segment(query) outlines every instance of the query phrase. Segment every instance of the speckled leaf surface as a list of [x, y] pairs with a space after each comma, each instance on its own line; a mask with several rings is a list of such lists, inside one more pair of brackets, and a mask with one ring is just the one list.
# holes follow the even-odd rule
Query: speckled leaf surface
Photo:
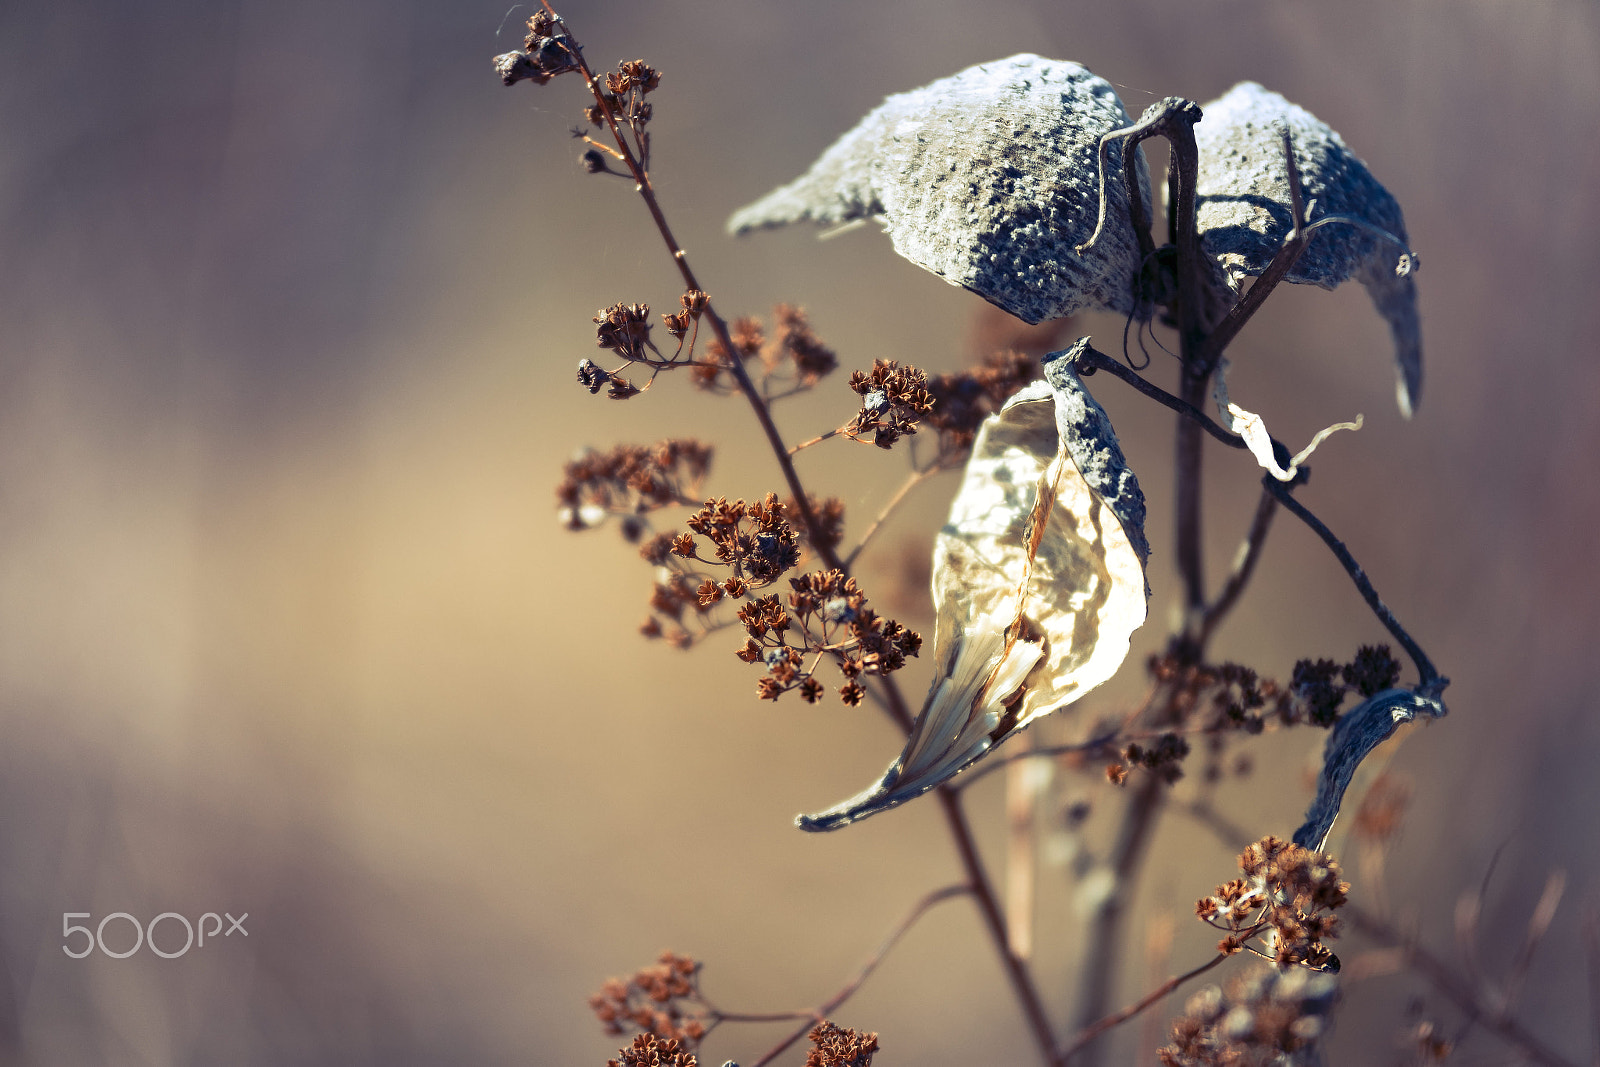
[[[728, 228], [735, 233], [796, 222], [834, 223], [878, 217], [900, 255], [1033, 324], [1088, 308], [1131, 312], [1140, 256], [1122, 182], [1111, 182], [1108, 229], [1083, 255], [1074, 250], [1094, 231], [1099, 205], [1097, 150], [1101, 135], [1129, 124], [1129, 118], [1111, 85], [1078, 64], [1025, 54], [973, 67], [911, 92], [891, 96], [825, 152], [807, 173], [733, 215]], [[1148, 179], [1141, 153], [1138, 167], [1145, 203], [1149, 204]], [[1121, 147], [1114, 144], [1109, 162], [1121, 172]]]
[[[1309, 222], [1334, 214], [1353, 216], [1407, 242], [1401, 207], [1335, 131], [1304, 109], [1255, 83], [1245, 82], [1203, 107], [1204, 119], [1194, 128], [1198, 148], [1197, 223], [1204, 252], [1216, 262], [1226, 283], [1236, 291], [1245, 278], [1261, 274], [1292, 231], [1291, 202], [1281, 130], [1289, 131], [1306, 203], [1311, 204]], [[1359, 226], [1331, 224], [1319, 228], [1285, 280], [1331, 289], [1352, 278], [1360, 280], [1391, 329], [1399, 378], [1399, 404], [1408, 416], [1419, 398], [1422, 378], [1422, 353], [1414, 276], [1396, 274], [1397, 261], [1406, 250]]]
[[1045, 360], [1045, 379], [1021, 390], [983, 424], [946, 524], [935, 541], [932, 588], [937, 619], [933, 649], [936, 677], [905, 748], [880, 781], [860, 795], [823, 813], [798, 820], [804, 830], [831, 830], [903, 803], [946, 781], [1009, 736], [1109, 679], [1127, 656], [1132, 633], [1146, 620], [1144, 498], [1123, 457], [1109, 420], [1071, 368], [1075, 347]]

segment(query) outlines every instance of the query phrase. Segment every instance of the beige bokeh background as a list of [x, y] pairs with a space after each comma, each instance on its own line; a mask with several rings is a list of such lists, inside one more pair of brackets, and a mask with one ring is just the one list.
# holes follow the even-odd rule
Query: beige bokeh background
[[[615, 1051], [583, 1006], [588, 991], [670, 947], [706, 960], [705, 987], [730, 1009], [800, 1008], [830, 993], [917, 895], [957, 873], [935, 812], [918, 805], [818, 839], [789, 822], [867, 784], [899, 747], [870, 709], [755, 703], [752, 674], [715, 641], [687, 656], [637, 638], [649, 571], [611, 530], [575, 537], [556, 527], [551, 489], [574, 448], [694, 433], [723, 444], [712, 488], [732, 498], [777, 487], [747, 412], [668, 379], [624, 408], [577, 388], [572, 365], [592, 350], [591, 310], [618, 300], [672, 304], [676, 280], [629, 187], [576, 168], [577, 81], [503, 89], [488, 58], [515, 45], [524, 11], [471, 3], [26, 3], [0, 8], [0, 1036], [7, 1060], [38, 1064], [598, 1064]], [[1361, 410], [1367, 429], [1326, 444], [1306, 499], [1349, 541], [1384, 595], [1453, 678], [1450, 719], [1409, 739], [1395, 761], [1417, 799], [1390, 865], [1396, 909], [1447, 950], [1455, 899], [1499, 858], [1484, 912], [1490, 970], [1505, 966], [1548, 869], [1567, 868], [1571, 887], [1523, 997], [1526, 1020], [1575, 1060], [1590, 1048], [1578, 915], [1596, 901], [1593, 649], [1600, 634], [1597, 588], [1600, 213], [1600, 14], [1581, 0], [1470, 0], [924, 4], [699, 0], [579, 4], [565, 12], [597, 64], [641, 56], [660, 67], [654, 166], [664, 206], [718, 305], [741, 314], [799, 302], [848, 368], [891, 357], [941, 371], [960, 365], [977, 300], [900, 261], [877, 234], [723, 236], [727, 213], [794, 174], [883, 96], [1018, 50], [1080, 60], [1117, 84], [1132, 112], [1169, 93], [1207, 100], [1246, 77], [1280, 90], [1333, 125], [1398, 197], [1419, 251], [1428, 379], [1417, 419], [1395, 414], [1386, 336], [1359, 289], [1282, 293], [1235, 346], [1233, 392], [1291, 442]], [[972, 909], [955, 902], [930, 915], [838, 1018], [883, 1033], [882, 1064], [1032, 1062], [1032, 1053]], [[1380, 635], [1343, 575], [1306, 533], [1284, 519], [1221, 652], [1283, 676], [1300, 655], [1343, 656]], [[173, 960], [64, 957], [61, 913], [249, 912], [248, 931]], [[1203, 960], [1210, 940], [1187, 909], [1230, 868], [1191, 823], [1164, 822], [1138, 908], [1178, 916], [1173, 967]], [[1153, 648], [1170, 601], [1169, 421], [1108, 380], [1096, 383], [1151, 499]], [[1257, 833], [1290, 831], [1305, 801], [1300, 769], [1320, 736], [1264, 744], [1255, 776], [1226, 793], [1234, 817]], [[1333, 1062], [1389, 1062], [1416, 985], [1389, 977], [1350, 987]], [[863, 520], [900, 476], [902, 457], [843, 445], [806, 456], [805, 476]], [[1036, 970], [1064, 1021], [1079, 933], [1063, 873], [1045, 872]], [[1253, 505], [1254, 475], [1220, 452], [1209, 463], [1212, 573], [1224, 568]], [[952, 486], [925, 487], [867, 559], [866, 578], [915, 569]], [[852, 398], [837, 381], [780, 412], [787, 432], [806, 437], [845, 418]], [[973, 823], [999, 859], [999, 779], [973, 791]], [[728, 1027], [705, 1057], [754, 1059], [775, 1034]], [[1130, 939], [1122, 998], [1148, 983], [1141, 929]], [[1091, 704], [1105, 712], [1138, 688], [1132, 670]], [[1480, 1034], [1463, 1062], [1499, 1062], [1504, 1050]], [[1085, 326], [1110, 351], [1122, 324], [1093, 318]]]

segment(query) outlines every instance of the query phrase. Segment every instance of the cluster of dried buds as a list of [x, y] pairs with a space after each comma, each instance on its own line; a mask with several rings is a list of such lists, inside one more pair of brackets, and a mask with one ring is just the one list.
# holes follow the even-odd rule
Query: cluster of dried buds
[[[605, 981], [600, 991], [590, 997], [588, 1003], [609, 1034], [618, 1035], [636, 1032], [659, 1043], [674, 1043], [673, 1051], [692, 1052], [707, 1032], [711, 1013], [701, 998], [697, 986], [699, 964], [691, 958], [664, 952], [655, 964], [641, 969], [627, 978], [612, 978]], [[625, 1050], [623, 1062], [632, 1064]], [[637, 1062], [652, 1064], [657, 1061], [645, 1059]]]
[[1315, 1045], [1323, 1033], [1338, 991], [1335, 977], [1299, 969], [1283, 972], [1264, 966], [1229, 983], [1226, 990], [1213, 986], [1190, 997], [1183, 1015], [1173, 1024], [1172, 1043], [1159, 1051], [1160, 1063], [1165, 1067], [1295, 1067], [1320, 1063]]
[[620, 1051], [620, 1057], [607, 1060], [607, 1067], [698, 1067], [698, 1058], [685, 1047], [681, 1041], [674, 1039], [659, 1039], [651, 1034], [639, 1034], [634, 1037], [630, 1047]]
[[965, 371], [936, 375], [926, 379], [926, 389], [933, 406], [925, 421], [939, 433], [941, 454], [964, 453], [971, 445], [984, 419], [1000, 410], [1006, 400], [1040, 376], [1038, 359], [1012, 349], [991, 354], [980, 366]]
[[1340, 864], [1330, 856], [1269, 836], [1247, 847], [1238, 858], [1244, 877], [1230, 881], [1196, 903], [1196, 913], [1201, 920], [1227, 933], [1218, 946], [1220, 952], [1231, 954], [1247, 949], [1284, 967], [1301, 964], [1317, 970], [1335, 972], [1340, 968], [1338, 958], [1322, 943], [1339, 935], [1339, 917], [1333, 913], [1346, 902], [1349, 885], [1341, 879]]
[[530, 80], [539, 85], [545, 84], [557, 75], [580, 69], [579, 52], [560, 19], [548, 11], [540, 10], [526, 22], [529, 32], [525, 38], [523, 50], [510, 52], [495, 57], [494, 65], [506, 86], [525, 80]]
[[1296, 663], [1291, 683], [1291, 691], [1305, 709], [1307, 720], [1318, 726], [1329, 726], [1336, 720], [1345, 697], [1353, 691], [1368, 699], [1397, 684], [1402, 668], [1386, 645], [1361, 646], [1351, 663], [1341, 664], [1325, 659], [1300, 661]]
[[[694, 336], [685, 339], [692, 329], [698, 334], [698, 321], [709, 305], [709, 296], [698, 290], [689, 290], [680, 297], [681, 312], [662, 315], [667, 330], [679, 343], [672, 356], [664, 356], [650, 338], [650, 308], [648, 304], [617, 304], [599, 310], [592, 320], [596, 327], [596, 343], [599, 348], [615, 352], [629, 363], [640, 363], [652, 368], [652, 377], [661, 370], [692, 363]], [[592, 395], [609, 386], [609, 396], [614, 399], [626, 399], [643, 391], [614, 371], [608, 371], [586, 357], [579, 364], [577, 379]]]
[[934, 398], [927, 388], [926, 373], [913, 366], [901, 366], [894, 360], [875, 360], [871, 372], [853, 372], [849, 381], [850, 388], [862, 397], [862, 405], [856, 416], [843, 430], [849, 437], [859, 438], [872, 433], [874, 445], [889, 449], [900, 437], [917, 433], [917, 421], [933, 412]]
[[[676, 531], [655, 535], [641, 546], [641, 556], [658, 568], [659, 574], [650, 603], [652, 614], [640, 631], [647, 637], [664, 637], [677, 647], [688, 647], [697, 638], [717, 627], [703, 618], [723, 599], [746, 600], [753, 590], [768, 586], [800, 562], [801, 541], [798, 533], [785, 517], [790, 506], [769, 493], [761, 502], [715, 498], [707, 501], [687, 520], [688, 532]], [[724, 568], [731, 572], [724, 577], [712, 576], [703, 567]], [[710, 555], [703, 555], [697, 535], [709, 542]]]
[[646, 514], [668, 507], [693, 505], [699, 498], [699, 485], [708, 471], [713, 454], [711, 446], [694, 439], [668, 439], [651, 446], [621, 445], [607, 451], [588, 450], [566, 464], [556, 491], [561, 521], [571, 530], [591, 528], [614, 516], [620, 518], [624, 537], [632, 543], [646, 532]]
[[816, 336], [803, 310], [786, 304], [778, 304], [773, 313], [774, 328], [770, 339], [759, 319], [748, 317], [736, 318], [729, 330], [734, 352], [730, 353], [720, 341], [714, 340], [707, 346], [706, 359], [695, 367], [692, 377], [694, 384], [704, 390], [726, 394], [735, 391], [727, 373], [735, 357], [745, 363], [760, 359], [759, 384], [763, 399], [769, 402], [809, 389], [837, 367], [837, 355]]
[[805, 1067], [870, 1067], [874, 1056], [879, 1049], [877, 1033], [860, 1033], [853, 1029], [840, 1027], [830, 1022], [824, 1021], [816, 1026], [808, 1035], [813, 1046], [805, 1062]]
[[737, 615], [747, 634], [746, 644], [736, 653], [743, 662], [764, 664], [768, 674], [758, 682], [758, 696], [771, 701], [794, 689], [810, 704], [820, 699], [825, 687], [815, 676], [815, 668], [825, 654], [834, 660], [845, 681], [838, 691], [842, 703], [857, 706], [866, 694], [860, 680], [865, 676], [884, 676], [902, 668], [907, 658], [918, 655], [922, 642], [920, 634], [891, 619], [882, 618], [871, 609], [856, 580], [835, 569], [792, 578], [787, 610], [776, 596], [765, 596], [744, 606]]

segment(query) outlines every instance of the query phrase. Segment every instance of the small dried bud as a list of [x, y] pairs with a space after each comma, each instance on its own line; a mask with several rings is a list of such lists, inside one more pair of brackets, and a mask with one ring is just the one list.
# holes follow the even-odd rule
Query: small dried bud
[[592, 174], [602, 173], [608, 169], [603, 154], [597, 150], [592, 148], [584, 152], [580, 157], [580, 163], [586, 172]]
[[684, 311], [697, 319], [709, 305], [709, 296], [702, 291], [695, 289], [687, 290], [681, 297], [680, 301]]
[[579, 362], [577, 377], [578, 382], [586, 388], [592, 395], [596, 394], [609, 383], [610, 375], [591, 360], [586, 358]]

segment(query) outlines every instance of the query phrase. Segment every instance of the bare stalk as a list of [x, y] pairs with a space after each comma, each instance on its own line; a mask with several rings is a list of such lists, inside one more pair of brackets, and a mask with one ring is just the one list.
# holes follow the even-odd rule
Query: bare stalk
[[1293, 496], [1288, 486], [1267, 474], [1263, 479], [1264, 488], [1319, 536], [1343, 566], [1373, 613], [1408, 654], [1417, 668], [1421, 687], [1425, 690], [1443, 691], [1449, 680], [1441, 676], [1419, 644], [1413, 639], [1379, 597], [1371, 582], [1346, 546], [1331, 531], [1328, 527]]
[[1217, 627], [1235, 605], [1252, 576], [1277, 509], [1277, 500], [1271, 493], [1264, 490], [1232, 573], [1217, 596], [1205, 610], [1192, 640], [1197, 647], [1205, 648]]
[[1203, 964], [1183, 974], [1171, 978], [1134, 1003], [1099, 1020], [1083, 1030], [1077, 1037], [1072, 1045], [1063, 1050], [1062, 1057], [1069, 1062], [1072, 1057], [1089, 1046], [1094, 1040], [1104, 1033], [1135, 1017], [1187, 982], [1211, 970], [1229, 957], [1220, 954]]
[[[1079, 1033], [1086, 1032], [1107, 1014], [1112, 997], [1123, 940], [1123, 921], [1134, 881], [1143, 858], [1164, 796], [1165, 786], [1154, 773], [1146, 773], [1132, 791], [1109, 860], [1114, 877], [1112, 888], [1089, 921], [1087, 944], [1079, 968], [1080, 981], [1073, 1025]], [[1081, 1066], [1099, 1062], [1105, 1050], [1099, 1039], [1100, 1030], [1071, 1049]]]
[[904, 934], [931, 908], [944, 900], [971, 892], [968, 884], [946, 886], [930, 892], [918, 900], [857, 972], [840, 990], [810, 1013], [779, 1013], [762, 1021], [771, 1021], [797, 1017], [806, 1017], [806, 1023], [786, 1037], [755, 1062], [751, 1067], [765, 1067], [804, 1036], [857, 992]]
[[938, 460], [935, 463], [926, 469], [913, 471], [901, 485], [864, 532], [857, 544], [844, 559], [844, 568], [850, 568], [871, 539], [878, 533], [884, 523], [903, 502], [913, 489], [929, 478], [950, 469]]

